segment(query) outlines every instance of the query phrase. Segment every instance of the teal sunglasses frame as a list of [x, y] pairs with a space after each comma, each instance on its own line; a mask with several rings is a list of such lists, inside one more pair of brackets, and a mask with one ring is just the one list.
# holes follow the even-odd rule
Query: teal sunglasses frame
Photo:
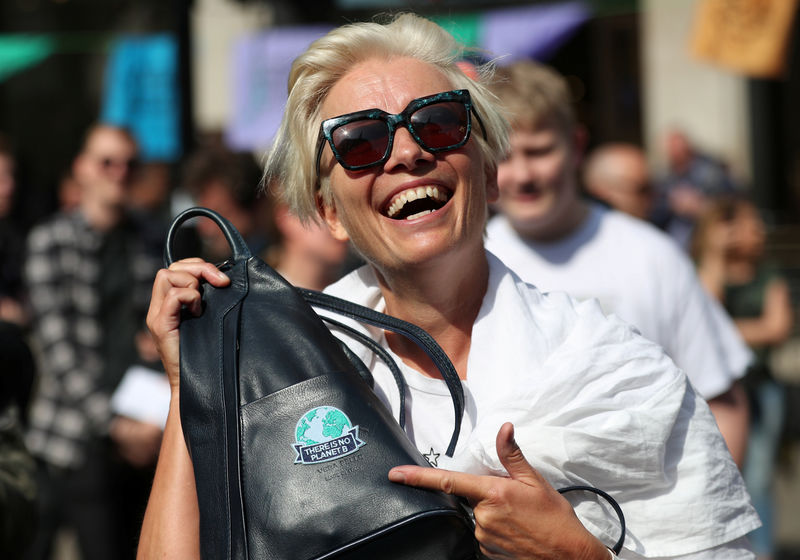
[[[351, 171], [355, 171], [382, 164], [386, 162], [391, 154], [395, 132], [398, 126], [405, 127], [420, 147], [431, 153], [441, 152], [456, 149], [466, 144], [471, 134], [471, 115], [475, 116], [486, 140], [486, 132], [482, 120], [475, 110], [468, 90], [462, 89], [437, 93], [412, 100], [400, 114], [391, 114], [377, 108], [364, 110], [346, 114], [328, 119], [322, 122], [320, 129], [316, 158], [316, 172], [319, 177], [321, 156], [326, 140], [335, 158], [342, 167]], [[414, 129], [414, 125], [410, 119], [415, 112], [424, 107], [445, 102], [457, 102], [463, 104], [466, 110], [466, 130], [463, 138], [454, 144], [440, 147], [428, 147]], [[359, 165], [349, 165], [344, 160], [344, 155], [337, 150], [333, 138], [333, 132], [338, 128], [344, 125], [361, 120], [371, 120], [382, 121], [386, 124], [388, 140], [386, 150], [382, 157], [373, 162]]]

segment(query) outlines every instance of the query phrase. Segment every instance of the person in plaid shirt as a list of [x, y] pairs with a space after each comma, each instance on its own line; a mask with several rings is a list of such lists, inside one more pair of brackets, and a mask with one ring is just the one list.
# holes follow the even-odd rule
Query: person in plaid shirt
[[130, 445], [151, 446], [161, 432], [112, 415], [108, 399], [128, 366], [136, 360], [135, 333], [140, 330], [155, 273], [160, 263], [162, 232], [126, 212], [126, 201], [137, 162], [137, 145], [125, 130], [98, 124], [88, 131], [84, 145], [73, 163], [72, 173], [81, 190], [81, 203], [75, 211], [59, 212], [32, 230], [28, 238], [25, 277], [32, 307], [33, 331], [40, 358], [39, 382], [31, 407], [26, 443], [40, 464], [40, 529], [31, 558], [47, 558], [54, 531], [65, 521], [76, 529], [84, 559], [124, 557], [120, 552], [119, 495], [120, 466], [124, 464], [111, 439], [115, 432], [128, 434], [125, 442], [115, 441], [121, 450]]

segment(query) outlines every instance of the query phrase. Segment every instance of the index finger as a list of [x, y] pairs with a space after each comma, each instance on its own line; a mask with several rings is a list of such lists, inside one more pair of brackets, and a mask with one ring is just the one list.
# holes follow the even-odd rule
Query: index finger
[[491, 483], [486, 477], [472, 474], [429, 467], [422, 467], [410, 465], [404, 465], [390, 469], [388, 476], [389, 480], [395, 482], [415, 487], [441, 491], [445, 493], [460, 496], [475, 502], [484, 500], [487, 496]]
[[188, 287], [195, 285], [202, 279], [217, 287], [221, 287], [229, 283], [229, 277], [222, 272], [213, 264], [198, 258], [192, 258], [174, 262], [168, 269], [162, 269], [156, 277], [153, 288], [153, 299], [162, 298], [173, 286]]

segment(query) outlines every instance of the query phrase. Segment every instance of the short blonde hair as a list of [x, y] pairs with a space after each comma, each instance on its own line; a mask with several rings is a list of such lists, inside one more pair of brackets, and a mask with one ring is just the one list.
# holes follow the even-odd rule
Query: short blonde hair
[[554, 125], [566, 132], [570, 132], [577, 123], [570, 89], [567, 82], [559, 73], [547, 66], [530, 60], [522, 60], [505, 67], [497, 69], [496, 78], [491, 87], [492, 92], [498, 97], [511, 123], [512, 130], [533, 131], [545, 125]]
[[359, 62], [375, 58], [411, 57], [427, 63], [439, 69], [451, 83], [454, 89], [469, 89], [476, 110], [484, 124], [487, 141], [477, 129], [471, 138], [476, 139], [488, 165], [494, 168], [508, 149], [508, 126], [492, 94], [480, 81], [488, 79], [492, 71], [491, 65], [482, 65], [476, 69], [482, 78], [479, 82], [467, 77], [458, 64], [465, 56], [465, 49], [446, 31], [435, 23], [413, 14], [406, 13], [395, 16], [386, 23], [366, 22], [349, 24], [335, 29], [315, 42], [293, 62], [288, 84], [289, 93], [283, 119], [266, 159], [264, 185], [281, 185], [282, 194], [291, 211], [303, 220], [314, 219], [318, 211], [316, 192], [319, 185], [325, 204], [332, 201], [327, 180], [316, 177], [316, 151], [321, 120], [320, 107], [332, 87]]

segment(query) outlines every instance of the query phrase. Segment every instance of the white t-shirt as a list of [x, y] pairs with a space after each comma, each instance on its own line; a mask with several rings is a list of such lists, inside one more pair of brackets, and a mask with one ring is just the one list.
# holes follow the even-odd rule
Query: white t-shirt
[[[451, 436], [454, 416], [451, 398], [443, 380], [429, 378], [398, 361], [408, 384], [406, 407], [407, 431], [419, 450], [440, 467], [478, 474], [506, 475], [494, 449], [498, 428], [506, 421], [514, 422], [516, 439], [529, 461], [556, 488], [572, 485], [590, 485], [606, 491], [617, 499], [626, 515], [628, 530], [623, 558], [753, 558], [741, 537], [759, 525], [738, 471], [725, 446], [708, 407], [660, 347], [639, 335], [628, 325], [613, 317], [605, 317], [594, 301], [580, 302], [562, 293], [544, 294], [522, 281], [491, 254], [489, 286], [472, 333], [465, 390], [466, 410], [454, 458], [444, 454]], [[328, 292], [380, 311], [386, 308], [372, 269], [364, 266], [328, 288]], [[398, 417], [399, 393], [394, 379], [385, 364], [345, 334], [340, 337], [366, 362], [375, 377], [375, 391]], [[610, 545], [620, 536], [615, 514], [601, 502], [575, 503], [576, 511], [586, 527]], [[379, 329], [354, 325], [386, 346], [385, 338]]]
[[647, 223], [593, 204], [587, 219], [575, 232], [557, 242], [541, 243], [522, 239], [503, 215], [494, 216], [488, 226], [486, 247], [523, 279], [543, 291], [564, 291], [581, 300], [595, 297], [606, 313], [613, 313], [633, 325], [646, 337], [661, 345], [678, 366], [684, 370], [699, 393], [708, 400], [727, 391], [733, 381], [743, 376], [752, 356], [732, 322], [718, 303], [702, 287], [692, 264], [680, 248], [668, 237]]

